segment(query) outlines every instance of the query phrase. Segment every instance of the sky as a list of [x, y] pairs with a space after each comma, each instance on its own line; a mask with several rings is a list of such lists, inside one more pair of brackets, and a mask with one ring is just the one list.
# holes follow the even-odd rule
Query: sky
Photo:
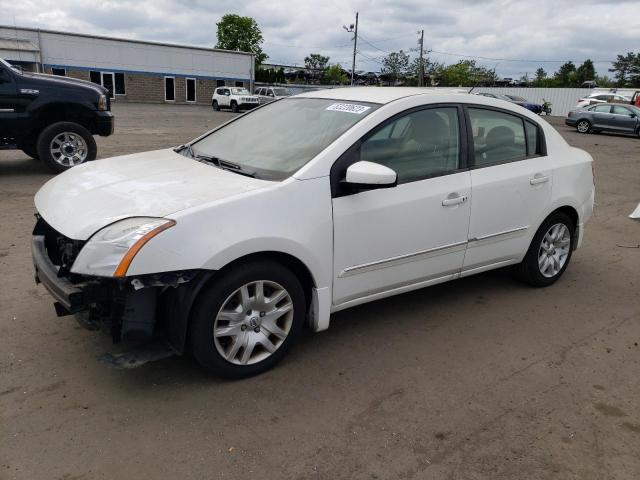
[[216, 24], [224, 14], [233, 13], [254, 17], [262, 30], [264, 38], [263, 49], [269, 56], [268, 62], [290, 65], [303, 65], [305, 55], [319, 53], [330, 57], [330, 64], [339, 63], [346, 69], [352, 68], [353, 36], [341, 27], [355, 22], [355, 13], [359, 12], [359, 37], [356, 70], [380, 71], [382, 58], [392, 51], [403, 50], [417, 56], [418, 31], [424, 29], [424, 46], [432, 60], [450, 64], [462, 59], [475, 59], [482, 67], [495, 68], [498, 76], [516, 78], [527, 74], [532, 77], [539, 66], [551, 74], [565, 61], [571, 60], [578, 65], [588, 58], [593, 60], [599, 75], [611, 75], [607, 70], [617, 54], [640, 50], [640, 1], [612, 0], [447, 0], [405, 0], [387, 1], [367, 0], [313, 1], [275, 0], [102, 0], [95, 2], [84, 0], [0, 0], [0, 24], [22, 26], [200, 46], [213, 46], [216, 42]]

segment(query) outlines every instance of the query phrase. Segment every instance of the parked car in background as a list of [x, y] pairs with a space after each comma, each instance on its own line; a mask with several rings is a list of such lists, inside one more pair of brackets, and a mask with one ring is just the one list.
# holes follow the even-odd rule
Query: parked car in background
[[637, 107], [640, 107], [640, 91], [635, 91], [631, 99], [630, 104], [631, 104]]
[[290, 96], [291, 94], [287, 88], [281, 87], [260, 87], [255, 90], [255, 95], [258, 97], [260, 104], [264, 104], [282, 98]]
[[566, 125], [575, 127], [579, 133], [599, 132], [605, 131], [640, 135], [640, 108], [631, 105], [615, 104], [598, 104], [569, 112], [565, 122]]
[[522, 97], [514, 95], [506, 94], [505, 96], [509, 98], [512, 102], [522, 106], [528, 109], [537, 114], [542, 113], [543, 109], [541, 104], [533, 103]]
[[253, 108], [259, 105], [259, 100], [257, 96], [251, 94], [246, 88], [240, 87], [218, 87], [214, 92], [212, 99], [212, 108], [218, 112], [221, 108], [228, 108], [235, 112], [237, 112]]
[[94, 325], [109, 324], [115, 341], [164, 335], [178, 353], [189, 349], [202, 367], [229, 378], [253, 375], [272, 367], [291, 349], [306, 324], [315, 332], [329, 328], [331, 313], [375, 300], [512, 264], [521, 279], [537, 287], [549, 286], [560, 278], [581, 242], [595, 202], [591, 155], [570, 146], [550, 124], [514, 104], [469, 94], [442, 93], [412, 88], [357, 87], [309, 92], [283, 99], [242, 115], [180, 147], [113, 158], [66, 172], [45, 184], [34, 197], [38, 219], [31, 242], [36, 275], [55, 299], [58, 315], [80, 314]]
[[543, 110], [542, 105], [533, 103], [528, 101], [522, 97], [512, 95], [492, 93], [487, 92], [485, 93], [478, 93], [478, 95], [499, 99], [511, 102], [519, 105], [537, 114], [541, 114]]
[[114, 122], [107, 90], [103, 87], [87, 81], [57, 76], [18, 71], [0, 58], [0, 149], [20, 149], [30, 157], [40, 160], [54, 172], [61, 172], [74, 166], [96, 159], [97, 147], [93, 135], [109, 136], [113, 133]]
[[577, 108], [583, 107], [600, 103], [631, 103], [631, 98], [620, 94], [612, 93], [594, 93], [588, 96], [578, 99], [576, 107]]

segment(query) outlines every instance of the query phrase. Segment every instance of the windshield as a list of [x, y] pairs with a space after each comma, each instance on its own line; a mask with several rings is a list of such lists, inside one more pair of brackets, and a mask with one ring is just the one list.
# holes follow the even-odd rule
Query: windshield
[[526, 102], [527, 101], [525, 98], [513, 95], [508, 95], [508, 97], [514, 101], [522, 102]]
[[241, 117], [192, 144], [193, 154], [214, 158], [237, 165], [245, 173], [254, 175], [258, 178], [270, 180], [283, 180], [291, 175], [307, 163], [331, 143], [359, 121], [375, 110], [379, 105], [361, 102], [349, 102], [337, 100], [305, 98], [289, 98], [270, 103]]
[[251, 93], [245, 88], [240, 88], [234, 87], [236, 88], [231, 88], [231, 92], [235, 95], [248, 95]]
[[287, 89], [283, 88], [274, 88], [273, 91], [276, 97], [277, 96], [289, 96], [291, 95], [289, 91]]

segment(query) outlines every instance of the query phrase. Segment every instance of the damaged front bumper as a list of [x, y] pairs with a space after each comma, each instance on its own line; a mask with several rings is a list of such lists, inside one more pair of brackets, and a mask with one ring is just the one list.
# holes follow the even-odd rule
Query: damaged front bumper
[[42, 284], [54, 299], [54, 307], [58, 316], [74, 315], [81, 325], [92, 330], [105, 330], [110, 332], [114, 342], [148, 340], [152, 338], [166, 338], [177, 353], [183, 353], [189, 315], [194, 299], [201, 288], [216, 272], [203, 270], [189, 270], [145, 275], [120, 279], [77, 275], [70, 272], [70, 265], [83, 245], [73, 245], [74, 240], [67, 239], [47, 226], [40, 224], [34, 232], [31, 245], [36, 283]]

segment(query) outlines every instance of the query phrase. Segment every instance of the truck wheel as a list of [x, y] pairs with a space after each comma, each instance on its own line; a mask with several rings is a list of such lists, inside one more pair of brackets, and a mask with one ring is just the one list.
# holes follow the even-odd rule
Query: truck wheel
[[304, 291], [297, 277], [283, 265], [270, 260], [262, 260], [254, 262], [236, 265], [213, 279], [211, 283], [202, 290], [193, 309], [190, 323], [189, 338], [194, 358], [205, 368], [213, 374], [227, 378], [243, 378], [261, 373], [271, 368], [285, 356], [300, 335], [306, 317], [306, 305]]
[[231, 108], [232, 112], [237, 113], [239, 111], [237, 102], [233, 101], [232, 103], [231, 101]]
[[36, 146], [39, 157], [51, 170], [57, 173], [64, 171], [72, 167], [95, 159], [97, 154], [97, 147], [94, 139], [90, 132], [84, 127], [78, 124], [70, 122], [59, 122], [49, 126], [43, 130], [38, 138]]
[[213, 100], [212, 105], [213, 110], [216, 111], [220, 111], [220, 108], [218, 102], [215, 100]]

